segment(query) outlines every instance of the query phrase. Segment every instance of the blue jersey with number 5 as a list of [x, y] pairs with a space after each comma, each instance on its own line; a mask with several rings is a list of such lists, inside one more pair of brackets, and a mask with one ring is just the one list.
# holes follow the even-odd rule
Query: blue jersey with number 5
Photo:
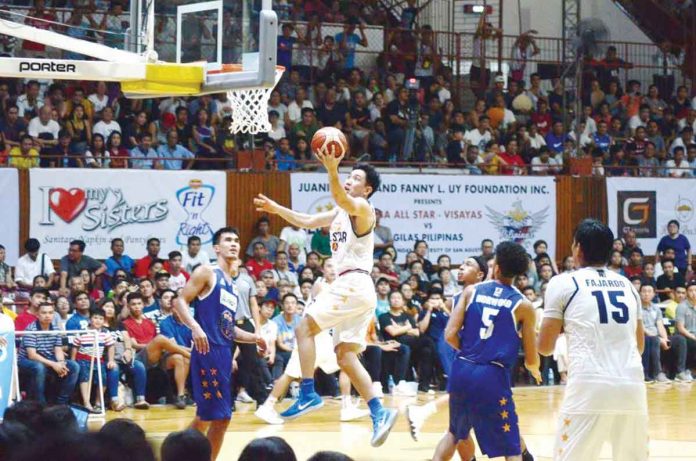
[[476, 363], [498, 363], [506, 367], [512, 367], [516, 362], [519, 353], [520, 343], [514, 311], [524, 297], [516, 288], [501, 283], [497, 281], [482, 282], [475, 286], [464, 317], [464, 325], [459, 334], [460, 340], [460, 351], [459, 356]]

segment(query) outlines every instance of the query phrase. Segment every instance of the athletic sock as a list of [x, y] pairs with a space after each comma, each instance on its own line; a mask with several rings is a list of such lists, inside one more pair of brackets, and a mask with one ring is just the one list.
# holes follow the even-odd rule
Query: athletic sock
[[381, 403], [378, 398], [375, 397], [371, 399], [371, 400], [367, 402], [368, 406], [369, 409], [372, 416], [375, 417], [380, 413], [383, 408]]
[[351, 397], [348, 395], [342, 395], [341, 397], [342, 409], [348, 408], [352, 406]]
[[277, 402], [277, 398], [271, 395], [269, 395], [263, 405], [268, 407], [273, 408], [274, 406]]
[[300, 397], [307, 397], [310, 395], [315, 393], [314, 383], [314, 379], [309, 378], [311, 379], [302, 379], [300, 386]]

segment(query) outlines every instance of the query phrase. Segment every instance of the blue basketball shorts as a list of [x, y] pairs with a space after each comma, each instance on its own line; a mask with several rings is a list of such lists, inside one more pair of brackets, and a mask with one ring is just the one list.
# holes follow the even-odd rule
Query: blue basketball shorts
[[215, 346], [211, 345], [209, 353], [202, 355], [194, 348], [191, 353], [190, 368], [190, 373], [193, 396], [197, 406], [197, 416], [203, 421], [209, 421], [230, 419], [232, 414], [232, 398], [231, 394], [232, 378], [232, 349], [228, 346]]

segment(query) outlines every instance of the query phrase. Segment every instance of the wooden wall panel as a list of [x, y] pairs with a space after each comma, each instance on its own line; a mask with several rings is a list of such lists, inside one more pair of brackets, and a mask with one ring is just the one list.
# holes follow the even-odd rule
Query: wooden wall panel
[[570, 255], [573, 233], [574, 229], [581, 220], [587, 218], [595, 218], [607, 223], [606, 188], [605, 179], [600, 177], [584, 177], [558, 176], [557, 181], [557, 225], [556, 248], [556, 258], [559, 262], [566, 256]]
[[24, 255], [24, 242], [30, 237], [29, 233], [30, 222], [29, 217], [30, 211], [29, 190], [29, 170], [18, 170], [19, 190], [20, 229], [19, 230], [19, 253]]
[[[242, 245], [244, 251], [249, 242], [255, 235], [255, 223], [262, 214], [255, 211], [252, 200], [258, 193], [262, 193], [284, 206], [290, 206], [290, 174], [279, 172], [256, 173], [236, 172], [228, 172], [227, 220], [227, 224], [239, 228]], [[278, 236], [282, 228], [286, 225], [284, 220], [274, 215], [269, 217], [271, 221], [271, 232]]]

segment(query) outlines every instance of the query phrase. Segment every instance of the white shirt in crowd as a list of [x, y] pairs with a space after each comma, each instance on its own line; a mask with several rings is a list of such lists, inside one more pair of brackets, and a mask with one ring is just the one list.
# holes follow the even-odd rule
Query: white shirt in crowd
[[114, 132], [118, 132], [122, 133], [121, 127], [118, 122], [112, 120], [110, 123], [106, 123], [103, 119], [95, 124], [92, 130], [93, 134], [101, 134], [104, 138], [105, 142], [108, 141], [110, 135]]
[[26, 284], [32, 284], [35, 277], [39, 275], [48, 276], [56, 272], [50, 257], [44, 253], [38, 253], [36, 260], [32, 260], [28, 253], [19, 258], [15, 267], [15, 281], [22, 282]]
[[182, 266], [184, 270], [190, 274], [193, 270], [193, 268], [199, 265], [206, 265], [210, 264], [210, 258], [205, 250], [200, 250], [198, 254], [194, 257], [190, 256], [187, 249], [182, 249]]
[[286, 254], [287, 252], [287, 247], [292, 244], [297, 244], [302, 251], [300, 257], [302, 260], [304, 257], [304, 253], [311, 251], [310, 240], [308, 232], [304, 229], [299, 228], [295, 230], [292, 226], [287, 226], [282, 229], [279, 237], [281, 241], [286, 242]]
[[16, 104], [18, 108], [18, 113], [19, 117], [24, 117], [26, 112], [36, 111], [34, 113], [38, 114], [39, 109], [44, 106], [44, 100], [41, 98], [37, 98], [34, 105], [29, 104], [28, 99], [26, 94], [22, 94], [16, 99]]
[[27, 130], [27, 133], [34, 138], [38, 138], [40, 134], [45, 133], [50, 133], [53, 137], [54, 140], [57, 140], [59, 135], [60, 130], [60, 126], [57, 122], [53, 120], [49, 120], [46, 124], [43, 124], [38, 116], [30, 120]]
[[89, 95], [87, 99], [92, 103], [95, 113], [101, 112], [104, 108], [108, 106], [109, 98], [106, 94], [101, 97], [96, 93], [92, 93], [94, 94]]
[[169, 288], [175, 292], [181, 288], [185, 286], [187, 280], [183, 273], [180, 272], [178, 275], [170, 275], [169, 282]]
[[[667, 174], [672, 177], [682, 177], [686, 176], [689, 172], [690, 165], [688, 161], [684, 159], [677, 165], [675, 159], [671, 159], [666, 161], [664, 166], [668, 170]], [[683, 169], [676, 169], [681, 168]]]
[[480, 151], [485, 151], [485, 145], [492, 139], [490, 131], [486, 131], [482, 135], [478, 129], [473, 129], [466, 132], [464, 136], [464, 140], [469, 142], [471, 145], [478, 146]]
[[304, 100], [300, 108], [297, 102], [293, 100], [288, 106], [288, 117], [291, 122], [296, 123], [301, 120], [301, 113], [303, 108], [313, 108], [312, 102], [308, 100]]

